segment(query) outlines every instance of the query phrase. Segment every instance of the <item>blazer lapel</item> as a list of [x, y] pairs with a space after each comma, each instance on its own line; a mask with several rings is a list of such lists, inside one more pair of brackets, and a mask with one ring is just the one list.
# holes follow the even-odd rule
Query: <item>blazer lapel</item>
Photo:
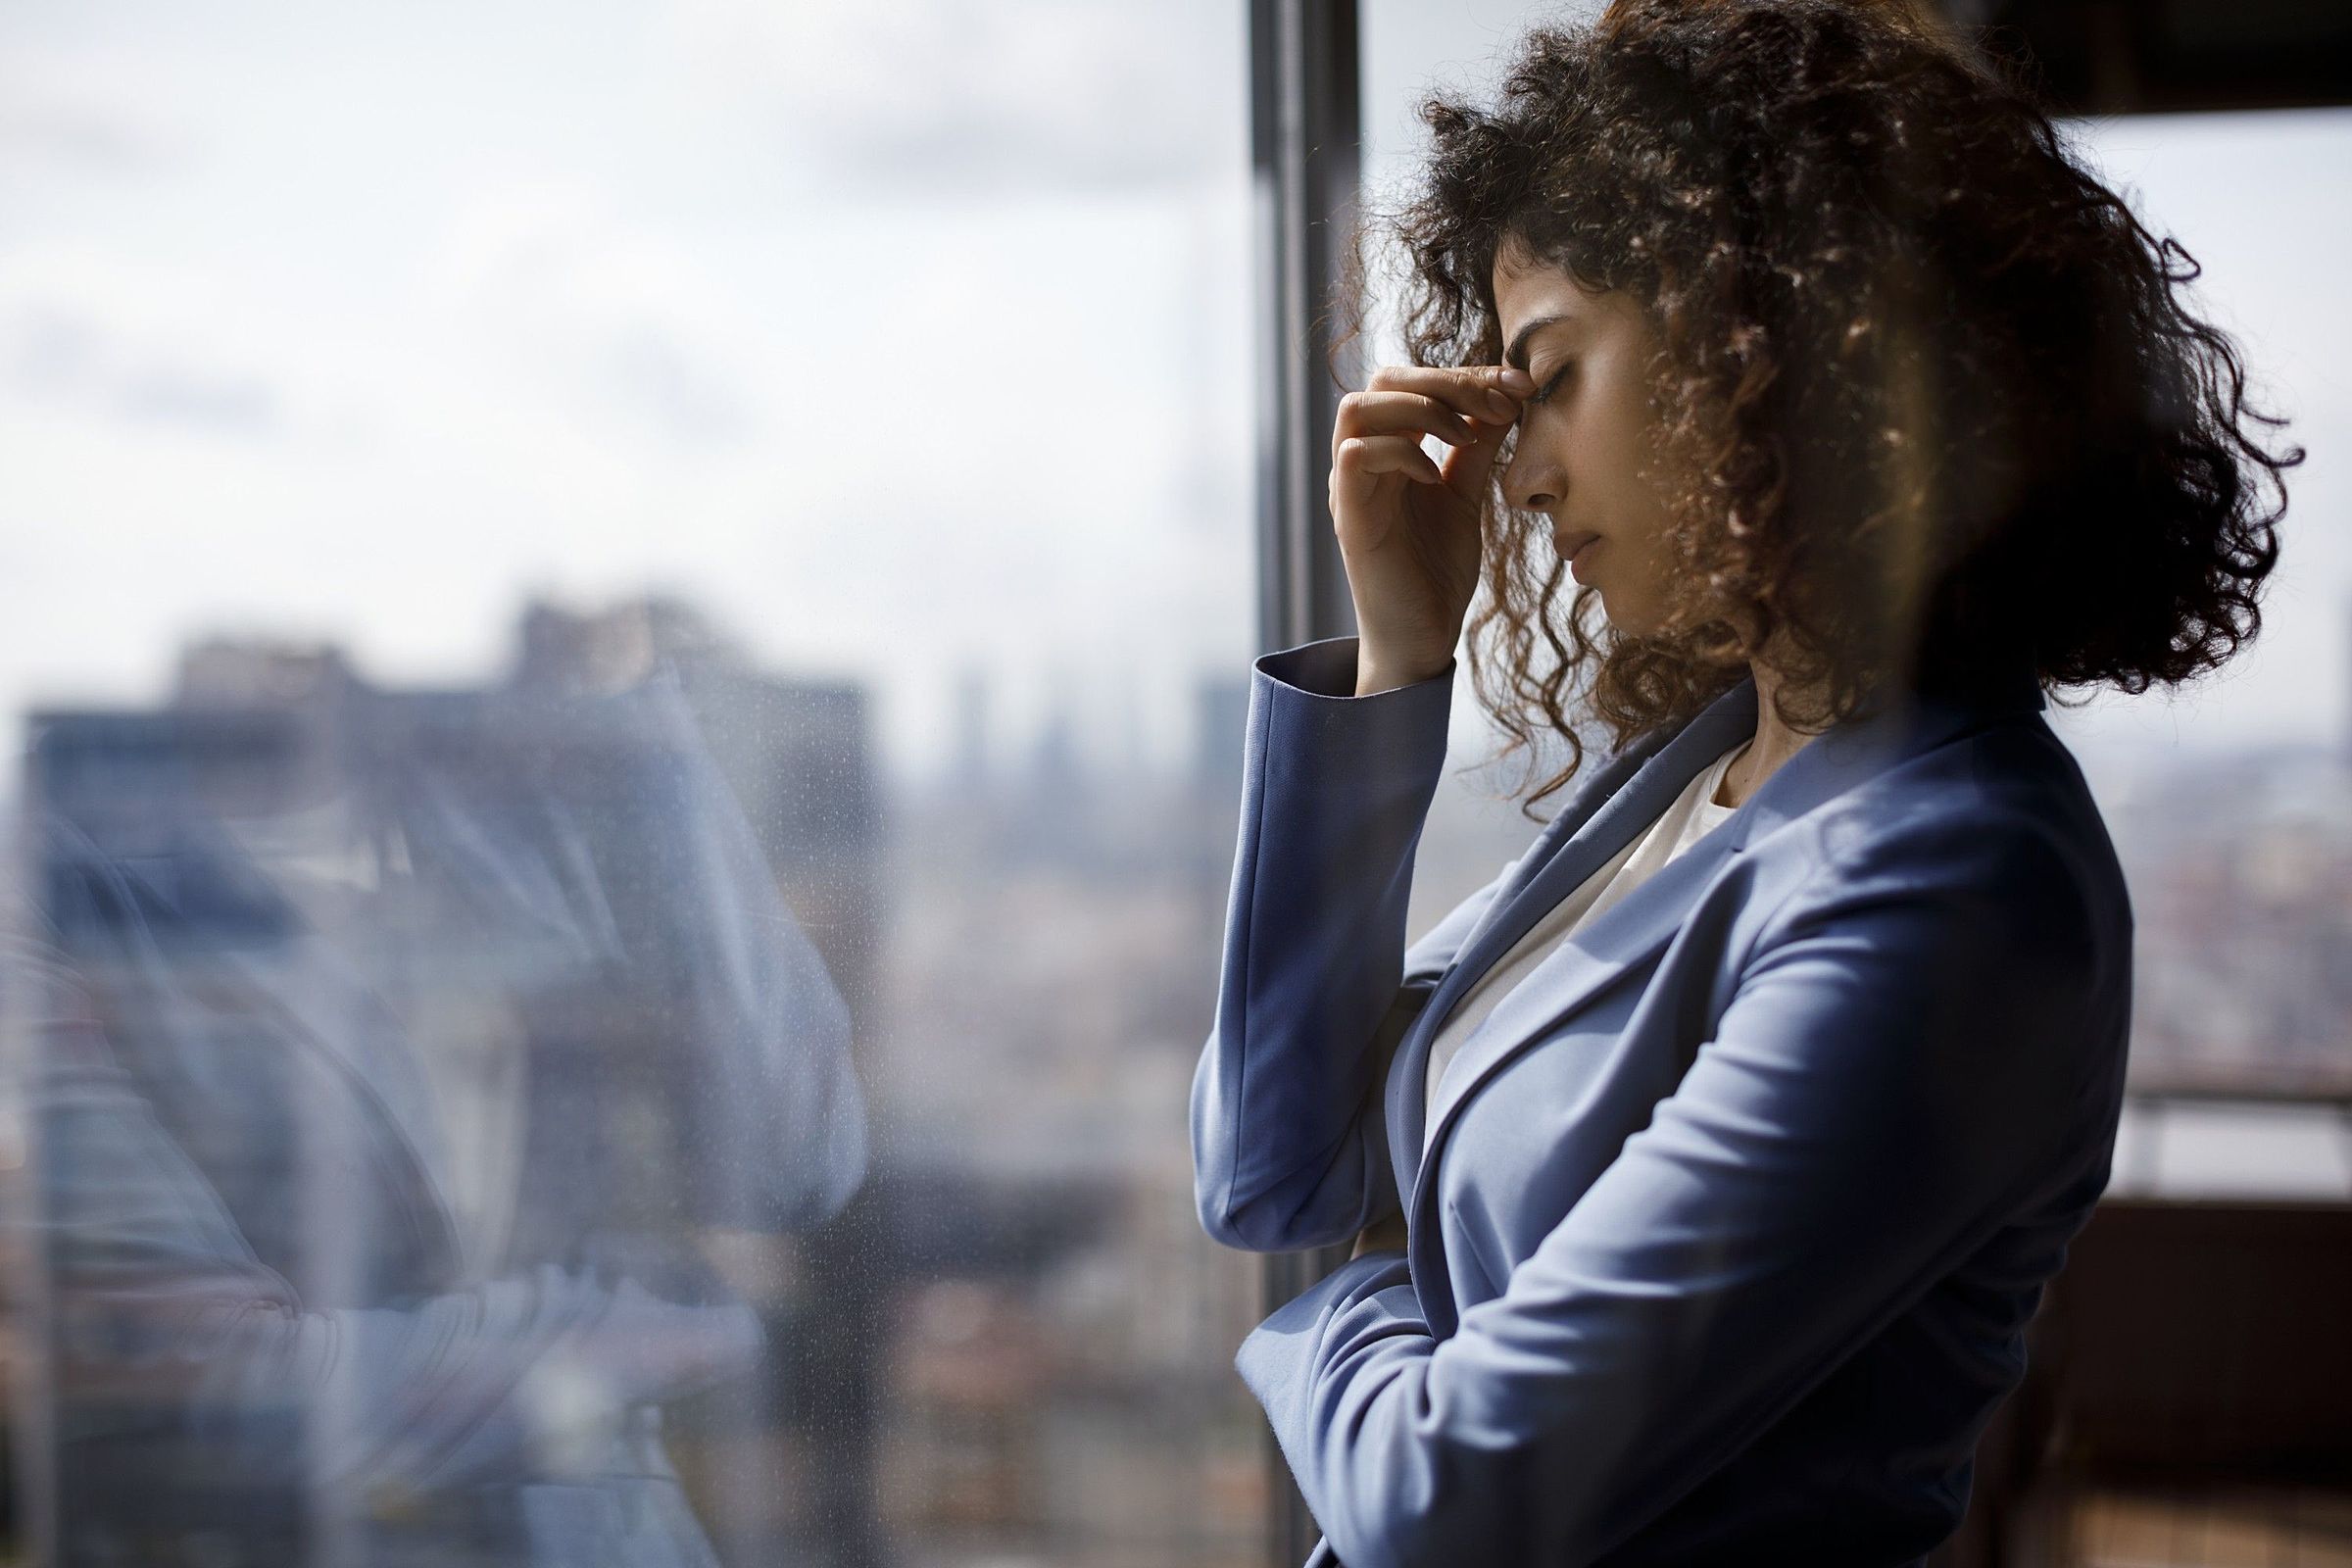
[[1743, 679], [1678, 730], [1652, 738], [1615, 760], [1596, 774], [1545, 831], [1552, 845], [1530, 856], [1521, 875], [1499, 892], [1399, 1046], [1389, 1081], [1386, 1106], [1398, 1194], [1409, 1198], [1419, 1177], [1426, 1132], [1424, 1084], [1431, 1044], [1461, 997], [1550, 908], [1655, 818], [1695, 774], [1754, 730], [1756, 698], [1752, 679]]
[[[1483, 939], [1553, 854], [1648, 760], [1665, 738], [1652, 737], [1609, 759], [1574, 790], [1557, 816], [1544, 826], [1508, 881], [1500, 888], [1463, 941], [1450, 965], [1396, 1048], [1384, 1089], [1385, 1125], [1392, 1130], [1390, 1152], [1398, 1195], [1409, 1195], [1419, 1162], [1424, 1097], [1422, 1087], [1430, 1042], [1434, 1037], [1437, 1005], [1449, 1010], [1468, 982], [1459, 975], [1463, 956], [1483, 947]], [[1408, 1139], [1403, 1134], [1408, 1125], [1416, 1134]]]
[[1741, 681], [1652, 753], [1563, 843], [1506, 894], [1510, 907], [1476, 933], [1397, 1052], [1401, 1066], [1390, 1082], [1390, 1124], [1407, 1223], [1412, 1271], [1434, 1333], [1446, 1338], [1454, 1320], [1441, 1240], [1422, 1215], [1446, 1138], [1469, 1100], [1514, 1055], [1595, 997], [1625, 970], [1668, 946], [1699, 892], [1755, 837], [1798, 818], [1907, 757], [1928, 750], [1994, 717], [2042, 709], [2042, 694], [2030, 681], [1974, 706], [1918, 698], [1834, 727], [1805, 745], [1725, 822], [1558, 947], [1495, 1006], [1450, 1063], [1425, 1139], [1424, 1079], [1431, 1041], [1461, 995], [1547, 910], [1659, 814], [1690, 778], [1754, 728], [1757, 698], [1751, 681]]

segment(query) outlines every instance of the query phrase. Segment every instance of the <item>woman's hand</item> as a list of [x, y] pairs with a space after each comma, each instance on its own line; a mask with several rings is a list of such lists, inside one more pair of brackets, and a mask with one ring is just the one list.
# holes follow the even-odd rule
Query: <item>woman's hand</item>
[[[1430, 678], [1452, 660], [1483, 560], [1480, 501], [1504, 434], [1536, 386], [1526, 371], [1504, 367], [1433, 368], [1382, 367], [1364, 389], [1342, 398], [1335, 426], [1329, 500], [1359, 627], [1357, 695]], [[1441, 465], [1421, 449], [1421, 440], [1432, 433], [1450, 446]]]
[[1350, 1255], [1350, 1260], [1363, 1256], [1369, 1251], [1404, 1249], [1407, 1238], [1407, 1226], [1402, 1212], [1398, 1211], [1375, 1222], [1359, 1233]]

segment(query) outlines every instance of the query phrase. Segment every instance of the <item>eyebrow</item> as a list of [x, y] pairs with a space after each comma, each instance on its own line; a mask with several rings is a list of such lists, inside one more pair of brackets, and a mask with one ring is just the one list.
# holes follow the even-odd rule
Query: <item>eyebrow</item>
[[1528, 369], [1528, 342], [1537, 332], [1571, 318], [1567, 315], [1556, 313], [1539, 317], [1525, 323], [1515, 335], [1503, 356], [1505, 364], [1524, 371]]

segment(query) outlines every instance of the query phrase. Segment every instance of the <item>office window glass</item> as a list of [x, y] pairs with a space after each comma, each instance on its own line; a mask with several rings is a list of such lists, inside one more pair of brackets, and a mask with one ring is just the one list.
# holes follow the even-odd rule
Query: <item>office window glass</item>
[[1241, 8], [939, 0], [325, 6], [30, 0], [0, 17], [0, 707], [17, 761], [5, 786], [5, 1377], [8, 1554], [70, 1564], [1236, 1564], [1259, 1560], [1271, 1502], [1262, 1426], [1230, 1365], [1258, 1305], [1255, 1264], [1203, 1238], [1192, 1210], [1185, 1090], [1212, 1010], [1253, 628], [1247, 69]]

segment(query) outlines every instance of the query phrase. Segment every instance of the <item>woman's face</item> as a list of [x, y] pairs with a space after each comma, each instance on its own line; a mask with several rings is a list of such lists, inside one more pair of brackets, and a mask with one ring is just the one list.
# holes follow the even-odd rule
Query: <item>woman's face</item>
[[1513, 454], [1501, 476], [1504, 497], [1513, 507], [1549, 515], [1554, 543], [1578, 582], [1597, 589], [1608, 619], [1620, 632], [1639, 635], [1660, 625], [1669, 603], [1668, 513], [1658, 489], [1638, 471], [1654, 451], [1655, 416], [1645, 365], [1656, 341], [1639, 305], [1622, 291], [1593, 294], [1557, 267], [1536, 260], [1516, 241], [1505, 241], [1498, 254], [1493, 279], [1506, 363], [1528, 370], [1539, 388], [1523, 412]]

